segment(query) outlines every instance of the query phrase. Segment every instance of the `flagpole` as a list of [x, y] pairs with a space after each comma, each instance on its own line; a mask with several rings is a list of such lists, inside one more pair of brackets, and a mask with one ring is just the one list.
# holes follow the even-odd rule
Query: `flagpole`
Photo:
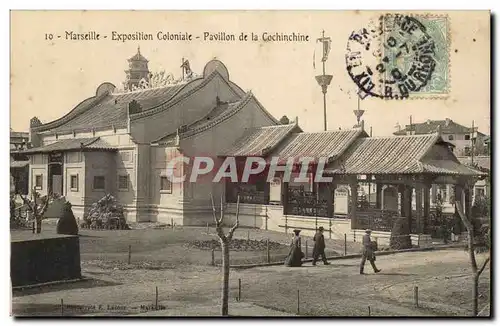
[[323, 95], [324, 130], [325, 132], [327, 129], [327, 108], [326, 99], [327, 89], [333, 77], [332, 75], [326, 75], [326, 61], [329, 49], [327, 43], [325, 43], [329, 40], [325, 38], [325, 34], [323, 29], [322, 33], [322, 37], [318, 40], [322, 42], [323, 44], [322, 71], [324, 74], [315, 76], [316, 79], [319, 85], [321, 86]]

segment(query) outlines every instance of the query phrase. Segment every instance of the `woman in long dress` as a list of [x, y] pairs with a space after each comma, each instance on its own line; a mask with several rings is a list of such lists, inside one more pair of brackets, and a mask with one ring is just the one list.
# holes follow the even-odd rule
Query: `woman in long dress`
[[302, 259], [304, 255], [301, 249], [301, 245], [300, 230], [295, 229], [297, 230], [292, 231], [296, 234], [295, 235], [291, 242], [289, 254], [285, 260], [285, 266], [292, 267], [298, 267], [302, 266]]

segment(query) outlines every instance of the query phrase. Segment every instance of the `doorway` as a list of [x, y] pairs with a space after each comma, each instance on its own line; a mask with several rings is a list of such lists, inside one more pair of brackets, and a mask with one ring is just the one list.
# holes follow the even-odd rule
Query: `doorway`
[[62, 153], [49, 153], [48, 174], [48, 194], [54, 194], [63, 195], [63, 157]]

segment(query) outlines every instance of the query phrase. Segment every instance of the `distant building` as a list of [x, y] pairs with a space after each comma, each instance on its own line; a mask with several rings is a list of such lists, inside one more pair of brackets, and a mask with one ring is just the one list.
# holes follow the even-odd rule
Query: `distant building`
[[[483, 172], [490, 174], [491, 170], [491, 156], [474, 156], [473, 158], [469, 156], [456, 156], [462, 164], [466, 165]], [[486, 196], [490, 199], [490, 177], [488, 177], [483, 180], [479, 180], [474, 186], [473, 195], [474, 199], [479, 196]], [[489, 142], [489, 136], [488, 138], [488, 144]]]
[[[412, 135], [433, 134], [439, 128], [444, 140], [456, 146], [453, 151], [462, 164], [468, 165], [489, 173], [490, 169], [490, 146], [490, 136], [484, 134], [476, 131], [475, 135], [476, 137], [474, 145], [471, 138], [474, 134], [472, 128], [459, 124], [448, 118], [444, 120], [430, 120], [420, 123], [413, 123], [393, 133], [395, 135]], [[434, 185], [432, 191], [432, 203], [436, 203], [438, 193], [444, 201], [445, 209], [450, 209], [455, 199], [451, 185], [442, 185], [438, 186]], [[477, 182], [474, 187], [473, 192], [473, 198], [481, 194], [489, 194], [489, 178]], [[474, 147], [474, 164], [471, 164], [471, 154], [473, 145]]]
[[132, 57], [128, 61], [129, 65], [129, 69], [125, 70], [126, 76], [126, 80], [123, 85], [125, 89], [131, 90], [135, 87], [139, 87], [142, 80], [144, 82], [149, 82], [150, 72], [148, 66], [148, 61], [140, 52], [140, 48], [138, 48], [137, 53]]
[[[404, 129], [400, 129], [392, 134], [397, 135], [413, 135], [430, 134], [435, 132], [440, 125], [443, 139], [451, 143], [455, 146], [454, 153], [459, 156], [470, 156], [472, 147], [471, 136], [473, 132], [472, 127], [465, 126], [457, 123], [447, 117], [445, 120], [427, 120], [426, 122], [418, 123], [413, 123], [410, 125], [406, 125]], [[489, 155], [487, 143], [485, 141], [489, 141], [489, 136], [477, 131], [477, 135], [475, 147], [475, 155]]]
[[29, 157], [23, 151], [28, 148], [29, 132], [20, 132], [10, 131], [10, 168], [11, 188], [11, 192], [24, 194], [28, 193], [29, 165]]

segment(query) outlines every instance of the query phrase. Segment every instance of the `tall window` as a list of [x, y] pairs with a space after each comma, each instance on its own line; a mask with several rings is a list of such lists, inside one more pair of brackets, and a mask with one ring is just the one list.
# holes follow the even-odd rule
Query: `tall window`
[[93, 183], [93, 189], [96, 190], [104, 190], [105, 188], [105, 177], [103, 176], [94, 176]]
[[43, 175], [39, 174], [41, 175], [35, 175], [35, 189], [38, 190], [42, 190], [43, 188]]
[[118, 189], [121, 190], [128, 191], [129, 187], [129, 175], [119, 175], [118, 178]]
[[172, 184], [170, 180], [167, 176], [160, 176], [160, 192], [165, 193], [172, 193]]
[[78, 175], [71, 175], [70, 178], [70, 187], [71, 191], [78, 191]]

